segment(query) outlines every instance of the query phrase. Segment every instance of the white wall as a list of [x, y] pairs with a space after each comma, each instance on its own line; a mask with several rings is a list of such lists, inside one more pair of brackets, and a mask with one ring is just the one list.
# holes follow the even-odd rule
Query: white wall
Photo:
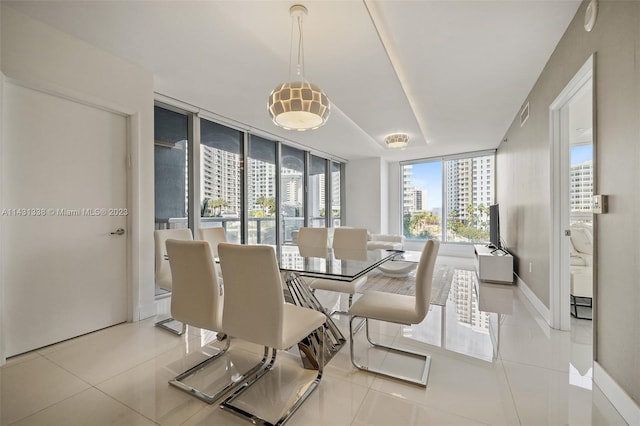
[[[3, 160], [2, 155], [2, 147], [3, 135], [2, 129], [4, 129], [3, 122], [3, 99], [4, 75], [2, 71], [2, 31], [0, 31], [0, 176], [2, 176], [2, 164]], [[6, 335], [4, 331], [4, 316], [3, 301], [5, 300], [4, 293], [4, 276], [3, 267], [2, 246], [0, 243], [0, 336]], [[0, 366], [5, 363], [6, 356], [4, 339], [0, 338]], [[2, 210], [4, 205], [0, 195], [0, 211]], [[2, 226], [0, 226], [0, 241], [2, 241]], [[2, 9], [0, 6], [0, 22], [2, 22]]]
[[[595, 53], [595, 163], [595, 191], [609, 196], [609, 212], [594, 217], [596, 244], [594, 248], [594, 304], [594, 359], [621, 389], [619, 393], [607, 392], [607, 397], [620, 409], [618, 396], [625, 393], [636, 407], [640, 407], [640, 289], [638, 282], [640, 271], [640, 247], [638, 243], [640, 232], [640, 178], [638, 141], [640, 136], [640, 1], [599, 1], [597, 21], [591, 33], [584, 30], [584, 17], [588, 2], [584, 0], [527, 98], [530, 103], [530, 117], [523, 127], [516, 116], [498, 150], [497, 167], [497, 198], [505, 212], [503, 224], [508, 247], [520, 265], [534, 264], [533, 271], [523, 268], [516, 272], [545, 307], [549, 307], [550, 181], [549, 106], [589, 57]], [[594, 382], [604, 390], [598, 376], [594, 374]]]
[[153, 225], [154, 221], [153, 112], [154, 91], [152, 74], [136, 66], [32, 19], [1, 3], [1, 70], [8, 79], [39, 89], [60, 94], [104, 106], [130, 115], [131, 160], [129, 205], [130, 211], [129, 221], [131, 298], [130, 319], [137, 320], [155, 314], [154, 294]]
[[381, 233], [381, 229], [387, 229], [387, 223], [383, 224], [382, 201], [386, 196], [382, 188], [382, 167], [383, 161], [379, 158], [369, 158], [351, 161], [345, 166], [345, 180], [346, 194], [345, 198], [346, 222], [343, 226], [360, 227], [366, 228], [372, 233]]
[[400, 164], [397, 162], [388, 163], [388, 179], [387, 186], [389, 194], [388, 213], [388, 226], [390, 234], [400, 234], [403, 232], [402, 225], [402, 211], [401, 207], [402, 203], [402, 185], [400, 171]]

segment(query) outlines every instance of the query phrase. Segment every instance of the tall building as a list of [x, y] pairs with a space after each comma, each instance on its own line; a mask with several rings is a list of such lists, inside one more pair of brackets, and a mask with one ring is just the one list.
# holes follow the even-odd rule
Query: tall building
[[592, 208], [593, 184], [593, 163], [591, 159], [578, 164], [572, 165], [570, 171], [570, 202], [571, 212], [590, 212]]
[[403, 195], [403, 212], [410, 212], [415, 211], [414, 200], [412, 195], [415, 188], [412, 184], [413, 182], [413, 173], [411, 165], [406, 165], [402, 167], [403, 177], [402, 175], [404, 192]]
[[[488, 208], [493, 202], [493, 192], [494, 156], [487, 156], [450, 160], [445, 161], [446, 211], [449, 218], [453, 211], [457, 212], [456, 218], [467, 221], [471, 220], [474, 215], [478, 226], [483, 226], [488, 223], [488, 213], [476, 210], [481, 206]], [[473, 206], [473, 211], [469, 211], [469, 206]]]
[[226, 205], [220, 209], [222, 213], [229, 215], [238, 215], [240, 211], [240, 159], [238, 154], [233, 153], [204, 145], [201, 145], [200, 166], [201, 199], [207, 198], [211, 200], [223, 199]]

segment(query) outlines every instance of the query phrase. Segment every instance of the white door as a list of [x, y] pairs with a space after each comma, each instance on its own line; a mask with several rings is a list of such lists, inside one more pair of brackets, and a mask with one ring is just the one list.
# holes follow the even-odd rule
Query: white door
[[2, 185], [3, 209], [2, 213], [5, 298], [5, 340], [6, 356], [11, 356], [115, 324], [126, 321], [128, 309], [127, 256], [127, 235], [111, 234], [118, 229], [127, 230], [127, 167], [127, 117], [10, 83], [4, 87], [4, 127], [2, 153], [3, 168]]

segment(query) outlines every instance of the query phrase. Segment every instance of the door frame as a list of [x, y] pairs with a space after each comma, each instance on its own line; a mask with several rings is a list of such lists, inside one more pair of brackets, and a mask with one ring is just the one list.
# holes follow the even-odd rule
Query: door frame
[[[136, 200], [137, 189], [135, 179], [137, 168], [137, 154], [140, 150], [141, 140], [141, 125], [140, 112], [106, 100], [55, 84], [27, 79], [23, 80], [12, 78], [0, 73], [0, 95], [3, 96], [5, 85], [10, 84], [33, 90], [122, 116], [126, 119], [127, 133], [127, 139], [125, 143], [126, 178], [125, 192], [128, 214], [126, 220], [127, 231], [125, 244], [126, 248], [126, 271], [125, 275], [127, 294], [127, 321], [132, 322], [140, 318], [140, 281], [134, 278], [140, 271], [139, 256], [141, 243], [140, 232], [140, 220]], [[4, 276], [3, 267], [2, 244], [0, 244], [0, 367], [6, 363], [6, 351], [4, 327], [6, 323], [5, 318]], [[3, 159], [3, 136], [0, 132], [0, 177], [3, 173], [2, 165]], [[0, 123], [2, 123], [5, 105], [2, 98], [0, 102]], [[0, 191], [0, 208], [4, 206], [4, 199]], [[4, 227], [4, 222], [0, 220], [0, 236]]]
[[[589, 84], [593, 92], [592, 113], [594, 164], [596, 159], [595, 151], [596, 143], [596, 106], [595, 65], [596, 57], [593, 53], [551, 104], [549, 108], [550, 120], [550, 172], [551, 176], [550, 201], [550, 223], [549, 278], [551, 327], [560, 330], [570, 330], [571, 324], [570, 304], [569, 255], [569, 239], [564, 235], [564, 231], [569, 229], [569, 215], [570, 211], [569, 198], [569, 172], [570, 162], [568, 110], [565, 108], [577, 94], [586, 89]], [[594, 165], [593, 189], [596, 194], [596, 178]], [[595, 295], [596, 274], [594, 269], [594, 297]], [[596, 234], [594, 225], [594, 248], [596, 244]], [[596, 253], [594, 249], [594, 266], [596, 263]]]

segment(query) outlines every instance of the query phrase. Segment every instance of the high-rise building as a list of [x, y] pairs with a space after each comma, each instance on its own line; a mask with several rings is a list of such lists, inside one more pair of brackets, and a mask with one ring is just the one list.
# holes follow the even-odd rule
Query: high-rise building
[[413, 191], [416, 189], [413, 186], [413, 174], [411, 165], [406, 165], [402, 167], [403, 179], [403, 186], [404, 190], [403, 197], [403, 212], [411, 212], [415, 211], [414, 201], [413, 196]]
[[578, 164], [572, 165], [570, 169], [570, 202], [571, 212], [590, 212], [592, 208], [593, 184], [593, 163], [591, 159]]
[[224, 201], [225, 205], [221, 207], [221, 211], [228, 215], [238, 215], [240, 211], [240, 159], [238, 154], [233, 153], [204, 145], [201, 145], [200, 165], [201, 189], [201, 199], [207, 198], [214, 201], [220, 199]]
[[[488, 222], [488, 206], [493, 204], [493, 189], [492, 182], [494, 170], [494, 155], [476, 157], [451, 160], [445, 161], [446, 211], [449, 218], [454, 211], [455, 218], [469, 222], [473, 220], [477, 225], [482, 226]], [[477, 209], [482, 206], [487, 209], [482, 212]], [[471, 205], [473, 210], [469, 211]]]

